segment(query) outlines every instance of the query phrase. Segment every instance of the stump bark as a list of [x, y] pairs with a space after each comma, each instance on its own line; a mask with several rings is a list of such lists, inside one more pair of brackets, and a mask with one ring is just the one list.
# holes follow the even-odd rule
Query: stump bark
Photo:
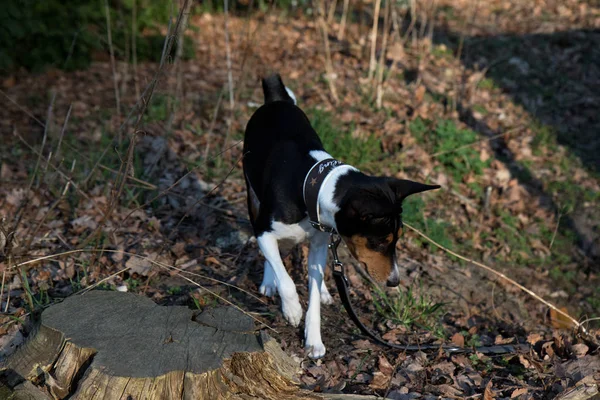
[[157, 305], [148, 298], [134, 294], [104, 291], [93, 291], [86, 294], [73, 296], [43, 312], [39, 322], [25, 345], [0, 366], [6, 386], [13, 388], [15, 397], [19, 399], [18, 389], [28, 385], [29, 389], [21, 398], [32, 398], [31, 382], [49, 398], [124, 400], [153, 399], [251, 399], [320, 398], [298, 388], [296, 374], [298, 365], [282, 351], [276, 341], [263, 332], [256, 332], [252, 318], [231, 307], [219, 307], [196, 314], [186, 307]]

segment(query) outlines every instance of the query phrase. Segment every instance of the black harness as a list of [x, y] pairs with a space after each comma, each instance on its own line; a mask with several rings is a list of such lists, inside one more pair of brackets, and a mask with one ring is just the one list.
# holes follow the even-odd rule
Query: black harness
[[[337, 251], [341, 238], [333, 227], [323, 225], [320, 221], [318, 196], [321, 188], [332, 170], [345, 164], [335, 159], [325, 159], [315, 164], [306, 176], [303, 188], [304, 198], [310, 223], [316, 229], [330, 234], [330, 242], [328, 246], [332, 254], [332, 272], [340, 298], [345, 309], [351, 319], [361, 332], [373, 340], [377, 344], [406, 351], [442, 350], [449, 353], [470, 353], [476, 351], [485, 354], [496, 354], [513, 353], [519, 351], [527, 351], [530, 347], [526, 345], [499, 345], [471, 348], [443, 345], [404, 345], [396, 344], [385, 341], [361, 322], [350, 301], [348, 290], [348, 281], [345, 274], [345, 267], [338, 257]], [[396, 226], [402, 226], [402, 222], [396, 218]]]

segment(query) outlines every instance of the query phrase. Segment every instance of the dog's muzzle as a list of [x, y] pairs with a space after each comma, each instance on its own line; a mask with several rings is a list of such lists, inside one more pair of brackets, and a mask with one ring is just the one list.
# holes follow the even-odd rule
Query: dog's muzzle
[[400, 278], [397, 275], [393, 275], [395, 276], [391, 276], [386, 282], [386, 285], [389, 287], [396, 287], [398, 286], [400, 282]]

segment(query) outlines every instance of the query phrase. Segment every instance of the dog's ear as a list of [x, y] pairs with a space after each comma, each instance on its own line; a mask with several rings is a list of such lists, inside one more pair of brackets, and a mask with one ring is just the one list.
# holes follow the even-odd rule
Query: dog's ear
[[437, 189], [441, 187], [440, 185], [429, 185], [409, 180], [391, 178], [388, 183], [396, 195], [396, 200], [400, 201], [404, 200], [407, 196], [418, 193], [430, 190]]

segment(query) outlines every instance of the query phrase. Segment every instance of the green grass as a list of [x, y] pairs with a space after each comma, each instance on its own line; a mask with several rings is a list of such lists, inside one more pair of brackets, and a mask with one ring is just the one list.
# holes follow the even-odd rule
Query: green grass
[[380, 141], [371, 135], [364, 139], [358, 139], [352, 136], [352, 127], [346, 129], [332, 117], [330, 113], [317, 109], [313, 109], [306, 112], [311, 120], [313, 127], [320, 137], [327, 152], [349, 164], [353, 165], [359, 168], [365, 165], [382, 159], [384, 155], [382, 150]]
[[421, 144], [427, 147], [431, 154], [439, 154], [435, 157], [443, 166], [446, 172], [453, 177], [455, 181], [459, 182], [471, 172], [477, 176], [482, 175], [484, 169], [490, 166], [490, 160], [482, 161], [480, 159], [478, 151], [471, 147], [464, 147], [477, 141], [479, 137], [477, 133], [469, 129], [464, 129], [457, 126], [456, 122], [446, 119], [441, 119], [433, 121], [417, 118], [409, 126], [411, 132], [417, 141]]
[[420, 287], [417, 293], [410, 287], [403, 291], [399, 290], [395, 293], [389, 294], [376, 286], [374, 287], [375, 295], [373, 298], [373, 302], [378, 313], [385, 319], [408, 328], [419, 328], [428, 330], [438, 337], [444, 337], [444, 332], [440, 320], [443, 313], [443, 303], [436, 303], [423, 293], [425, 292]]
[[487, 90], [491, 90], [496, 88], [498, 87], [493, 79], [489, 78], [485, 78], [481, 80], [480, 80], [478, 84], [478, 88]]

